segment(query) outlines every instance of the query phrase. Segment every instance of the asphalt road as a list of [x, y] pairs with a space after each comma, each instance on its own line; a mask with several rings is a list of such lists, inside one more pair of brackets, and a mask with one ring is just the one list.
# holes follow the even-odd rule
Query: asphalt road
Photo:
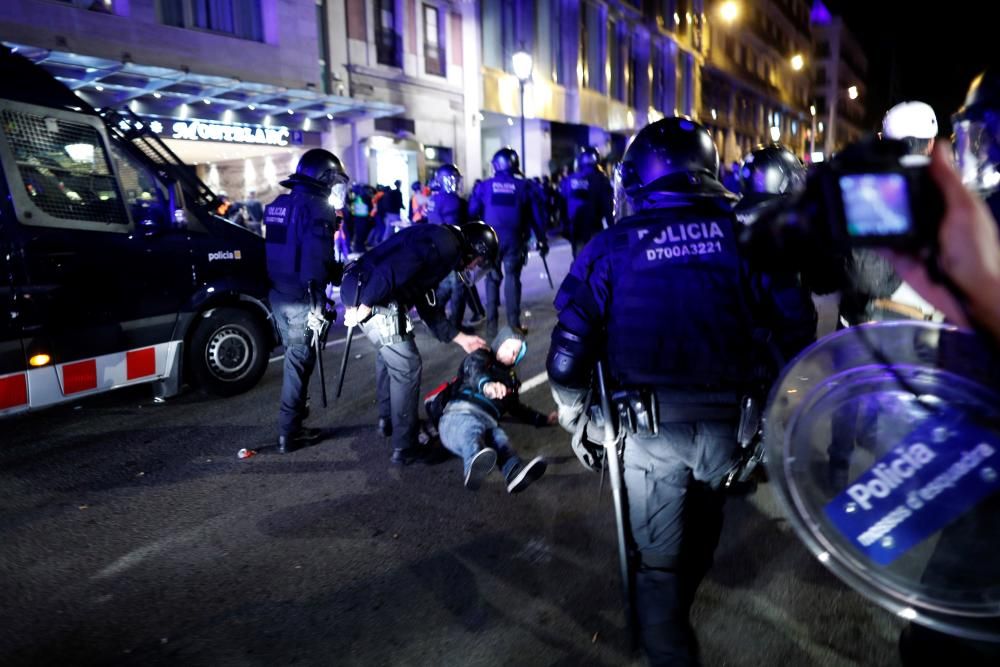
[[[630, 650], [621, 610], [613, 516], [608, 488], [600, 498], [598, 477], [579, 466], [562, 431], [509, 424], [512, 440], [524, 456], [545, 455], [552, 462], [545, 477], [519, 496], [508, 496], [498, 473], [475, 494], [462, 488], [459, 460], [400, 469], [389, 465], [390, 445], [374, 433], [373, 353], [368, 341], [358, 340], [344, 397], [324, 413], [314, 389], [313, 424], [327, 430], [324, 442], [282, 457], [273, 450], [281, 363], [272, 363], [258, 388], [225, 401], [192, 392], [158, 405], [147, 388], [133, 388], [0, 423], [0, 665], [642, 665]], [[773, 665], [893, 665], [900, 621], [848, 590], [809, 555], [791, 532], [765, 484], [752, 498], [734, 497], [727, 507], [726, 527], [714, 566], [700, 592], [693, 612], [705, 664], [754, 667]], [[520, 369], [523, 381], [541, 374], [554, 312], [537, 256], [525, 270], [530, 350]], [[421, 332], [426, 389], [453, 375], [461, 359], [459, 347], [437, 343]], [[542, 411], [554, 408], [546, 385], [539, 378], [523, 399]], [[556, 247], [549, 259], [558, 282], [569, 265], [568, 247]], [[332, 388], [343, 345], [335, 342], [324, 353]], [[235, 454], [243, 446], [260, 452], [242, 461]]]

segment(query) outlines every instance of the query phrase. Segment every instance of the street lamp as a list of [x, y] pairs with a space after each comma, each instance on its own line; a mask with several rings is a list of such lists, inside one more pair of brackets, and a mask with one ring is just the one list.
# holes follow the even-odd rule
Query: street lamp
[[799, 71], [803, 69], [804, 65], [804, 57], [800, 54], [794, 54], [791, 59], [791, 66], [794, 71]]
[[719, 9], [720, 16], [724, 22], [732, 24], [738, 17], [739, 13], [739, 7], [738, 3], [732, 0], [728, 0], [722, 3]]
[[853, 85], [848, 88], [848, 93], [849, 99], [853, 100], [857, 99], [859, 95], [857, 86]]
[[514, 73], [519, 81], [520, 103], [521, 147], [521, 156], [522, 170], [526, 170], [526, 158], [525, 151], [526, 147], [525, 130], [525, 115], [524, 92], [526, 82], [530, 80], [533, 68], [533, 59], [531, 54], [525, 51], [518, 51], [512, 55], [512, 65]]

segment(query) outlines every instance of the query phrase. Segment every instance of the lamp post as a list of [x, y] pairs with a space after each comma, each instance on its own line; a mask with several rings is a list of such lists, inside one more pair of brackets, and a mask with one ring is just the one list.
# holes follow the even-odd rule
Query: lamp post
[[512, 59], [512, 65], [514, 73], [519, 81], [520, 103], [521, 150], [520, 156], [522, 164], [522, 171], [526, 166], [526, 157], [525, 153], [526, 147], [524, 91], [526, 82], [530, 80], [533, 68], [533, 59], [530, 53], [522, 50], [513, 54]]

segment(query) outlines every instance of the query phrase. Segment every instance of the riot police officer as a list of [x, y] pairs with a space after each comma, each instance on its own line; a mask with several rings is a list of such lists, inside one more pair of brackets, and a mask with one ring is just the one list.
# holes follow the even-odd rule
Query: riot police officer
[[[428, 204], [427, 213], [428, 223], [435, 224], [461, 225], [468, 222], [468, 201], [461, 196], [463, 178], [459, 169], [453, 164], [445, 164], [440, 167], [435, 174], [432, 184], [433, 193]], [[459, 329], [463, 329], [463, 319], [466, 306], [467, 294], [476, 289], [471, 283], [467, 286], [458, 272], [453, 272], [441, 282], [437, 295], [450, 303], [451, 311], [449, 317], [453, 325]], [[478, 292], [474, 298], [478, 301]]]
[[528, 240], [533, 230], [536, 237], [537, 247], [541, 254], [547, 254], [548, 246], [536, 189], [521, 175], [518, 154], [508, 146], [496, 152], [492, 159], [493, 177], [484, 181], [474, 191], [469, 206], [471, 217], [482, 219], [496, 230], [499, 241], [499, 262], [486, 277], [487, 297], [487, 339], [497, 334], [500, 286], [501, 282], [505, 282], [504, 294], [507, 320], [508, 325], [522, 333], [524, 329], [521, 323], [521, 272], [526, 261]]
[[426, 452], [417, 447], [418, 423], [418, 404], [422, 364], [408, 313], [413, 306], [436, 339], [442, 342], [455, 342], [468, 353], [487, 346], [482, 338], [460, 332], [446, 317], [443, 303], [436, 299], [435, 289], [450, 272], [494, 264], [499, 246], [494, 230], [482, 222], [471, 222], [461, 226], [428, 224], [404, 228], [346, 268], [341, 293], [344, 304], [354, 304], [345, 312], [345, 324], [350, 327], [358, 323], [377, 349], [375, 369], [380, 431], [392, 438], [393, 450], [391, 462], [404, 465], [425, 457]]
[[778, 143], [759, 146], [745, 157], [738, 173], [741, 197], [734, 209], [737, 219], [744, 224], [752, 224], [763, 207], [775, 205], [781, 199], [799, 193], [805, 188], [806, 176], [805, 168], [796, 156], [789, 149]]
[[278, 197], [265, 209], [264, 228], [267, 269], [272, 286], [269, 297], [277, 326], [285, 349], [279, 424], [278, 449], [282, 454], [319, 436], [319, 430], [304, 427], [302, 423], [307, 413], [307, 386], [316, 361], [315, 348], [309, 340], [323, 329], [325, 310], [311, 305], [324, 303], [326, 285], [335, 279], [334, 248], [333, 240], [337, 222], [336, 210], [343, 207], [349, 180], [338, 157], [323, 149], [311, 149], [301, 157], [294, 174], [280, 184], [292, 191]]
[[753, 384], [761, 361], [754, 349], [755, 330], [769, 331], [779, 350], [790, 356], [814, 338], [815, 312], [807, 294], [790, 275], [783, 282], [751, 271], [738, 252], [731, 194], [718, 182], [719, 157], [707, 129], [686, 118], [670, 117], [647, 126], [633, 139], [616, 174], [616, 224], [598, 234], [574, 263], [573, 276], [560, 290], [560, 309], [546, 365], [561, 424], [572, 431], [579, 427], [596, 363], [602, 362], [624, 432], [624, 474], [635, 577], [635, 605], [643, 647], [652, 665], [697, 665], [696, 641], [688, 619], [696, 589], [710, 565], [721, 530], [724, 477], [738, 464], [736, 434], [742, 394]]
[[574, 259], [592, 237], [613, 221], [612, 190], [610, 182], [599, 166], [600, 157], [597, 149], [591, 146], [584, 146], [574, 160], [574, 171], [561, 181], [560, 186], [564, 209], [565, 233], [571, 244]]

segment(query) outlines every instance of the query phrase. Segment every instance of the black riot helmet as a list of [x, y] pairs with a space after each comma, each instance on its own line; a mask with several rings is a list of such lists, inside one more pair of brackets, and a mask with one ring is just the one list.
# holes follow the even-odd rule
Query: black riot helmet
[[466, 250], [463, 259], [464, 268], [470, 264], [477, 258], [482, 258], [482, 266], [491, 267], [496, 265], [499, 252], [499, 244], [497, 235], [492, 226], [480, 221], [473, 221], [457, 226], [465, 242]]
[[600, 159], [599, 153], [596, 147], [590, 146], [582, 146], [574, 160], [574, 170], [579, 171], [586, 168], [592, 169], [596, 167]]
[[340, 206], [336, 202], [332, 202], [336, 208], [342, 208], [350, 180], [339, 158], [329, 151], [319, 148], [313, 148], [303, 154], [297, 165], [295, 173], [280, 184], [286, 187], [291, 187], [297, 184], [304, 184], [318, 187], [325, 191], [326, 195], [341, 202]]
[[448, 163], [441, 166], [435, 173], [434, 185], [436, 190], [452, 194], [457, 194], [461, 192], [462, 186], [462, 174], [456, 165]]
[[519, 157], [516, 151], [509, 146], [505, 146], [496, 152], [493, 156], [491, 163], [495, 173], [520, 173], [520, 164]]
[[668, 117], [648, 125], [633, 138], [615, 172], [615, 218], [619, 219], [643, 209], [660, 207], [678, 199], [724, 197], [733, 197], [718, 180], [719, 158], [717, 149], [708, 131], [699, 123], [684, 117]]
[[993, 67], [980, 74], [971, 82], [964, 104], [952, 117], [955, 139], [953, 147], [958, 168], [963, 181], [967, 186], [988, 195], [1000, 185], [1000, 68]]
[[779, 143], [759, 146], [746, 156], [739, 171], [739, 177], [741, 192], [744, 196], [760, 196], [766, 198], [794, 194], [802, 190], [805, 186], [806, 172], [805, 168], [793, 152]]

